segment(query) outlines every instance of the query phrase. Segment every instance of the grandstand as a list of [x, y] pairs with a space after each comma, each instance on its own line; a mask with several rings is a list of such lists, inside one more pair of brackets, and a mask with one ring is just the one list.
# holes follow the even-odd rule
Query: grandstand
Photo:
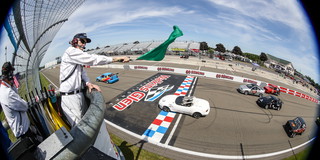
[[[135, 42], [118, 44], [114, 45], [106, 46], [102, 48], [89, 50], [87, 52], [90, 54], [98, 54], [110, 56], [115, 55], [124, 55], [122, 54], [130, 55], [143, 54], [157, 47], [165, 41], [155, 41], [137, 42], [137, 40], [135, 44]], [[199, 42], [189, 41], [175, 41], [168, 46], [167, 54], [178, 54], [187, 53], [191, 55], [197, 54], [200, 50], [200, 44]]]

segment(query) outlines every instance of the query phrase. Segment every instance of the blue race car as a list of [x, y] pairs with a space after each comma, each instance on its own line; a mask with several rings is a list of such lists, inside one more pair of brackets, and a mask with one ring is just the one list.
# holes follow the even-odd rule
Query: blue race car
[[97, 77], [96, 76], [96, 81], [101, 82], [110, 83], [114, 83], [118, 81], [119, 81], [118, 73], [114, 74], [115, 73], [105, 73], [101, 75]]

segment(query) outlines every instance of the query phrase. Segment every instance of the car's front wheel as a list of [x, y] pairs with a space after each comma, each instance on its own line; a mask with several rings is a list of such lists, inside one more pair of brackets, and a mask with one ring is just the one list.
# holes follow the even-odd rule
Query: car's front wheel
[[263, 94], [260, 93], [259, 96], [260, 98], [263, 97]]
[[290, 136], [292, 138], [294, 138], [296, 134], [297, 133], [293, 133], [293, 131]]
[[281, 106], [278, 106], [277, 110], [279, 110], [277, 111], [281, 110]]
[[248, 91], [245, 91], [244, 94], [247, 95], [248, 95]]
[[270, 104], [266, 104], [265, 107], [265, 109], [268, 109]]
[[170, 112], [170, 109], [166, 106], [164, 106], [163, 109], [164, 111], [169, 112]]
[[197, 112], [195, 112], [195, 114], [194, 112], [192, 116], [197, 119], [201, 117], [202, 116], [201, 113]]

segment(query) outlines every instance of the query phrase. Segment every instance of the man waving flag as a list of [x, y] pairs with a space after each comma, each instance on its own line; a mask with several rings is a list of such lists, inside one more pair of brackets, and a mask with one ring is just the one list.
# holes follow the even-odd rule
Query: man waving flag
[[181, 30], [180, 30], [178, 26], [173, 26], [174, 31], [170, 34], [169, 38], [163, 43], [157, 47], [148, 52], [141, 56], [136, 59], [139, 60], [147, 60], [156, 61], [160, 61], [165, 57], [166, 51], [168, 47], [171, 43], [175, 41], [176, 38], [182, 36], [183, 34]]

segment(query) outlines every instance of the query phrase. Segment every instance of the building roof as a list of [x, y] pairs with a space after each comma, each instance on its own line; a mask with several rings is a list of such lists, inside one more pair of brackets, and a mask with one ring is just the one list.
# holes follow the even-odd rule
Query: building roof
[[291, 63], [290, 61], [284, 60], [280, 58], [273, 56], [269, 54], [266, 54], [268, 58], [269, 59], [277, 62], [282, 64], [287, 65]]

